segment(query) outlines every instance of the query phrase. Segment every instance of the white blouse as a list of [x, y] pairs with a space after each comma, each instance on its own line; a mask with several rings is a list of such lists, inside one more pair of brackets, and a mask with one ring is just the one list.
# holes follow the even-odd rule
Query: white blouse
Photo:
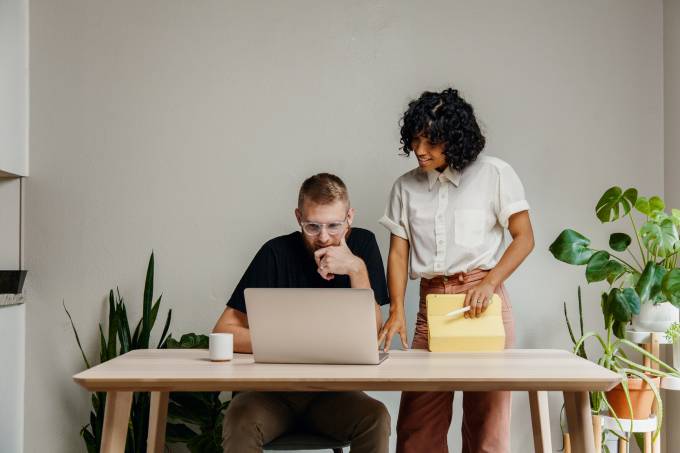
[[408, 240], [410, 244], [410, 279], [431, 278], [440, 275], [450, 275], [460, 272], [468, 272], [476, 268], [491, 269], [498, 263], [505, 249], [504, 238], [504, 229], [508, 227], [508, 219], [512, 214], [529, 209], [521, 181], [510, 165], [498, 158], [481, 155], [461, 172], [447, 168], [443, 173], [436, 170], [426, 172], [417, 168], [402, 175], [394, 183], [385, 213], [379, 222], [393, 234]]

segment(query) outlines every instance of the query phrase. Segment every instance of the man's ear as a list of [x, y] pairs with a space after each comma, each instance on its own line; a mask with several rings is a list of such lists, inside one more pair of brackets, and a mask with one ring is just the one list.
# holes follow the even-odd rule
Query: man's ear
[[355, 211], [354, 208], [350, 208], [348, 211], [347, 217], [348, 225], [351, 226], [353, 221]]
[[298, 224], [300, 224], [302, 220], [302, 216], [301, 212], [299, 208], [296, 208], [294, 212], [295, 212], [295, 214]]

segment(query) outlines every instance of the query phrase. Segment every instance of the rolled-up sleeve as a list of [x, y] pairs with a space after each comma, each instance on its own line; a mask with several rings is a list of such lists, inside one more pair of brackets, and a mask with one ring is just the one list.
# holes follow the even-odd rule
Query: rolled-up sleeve
[[407, 232], [408, 228], [407, 220], [404, 215], [403, 205], [400, 185], [398, 179], [394, 184], [390, 193], [384, 216], [378, 222], [388, 229], [391, 233], [404, 239], [408, 240]]
[[513, 168], [508, 164], [499, 169], [498, 191], [496, 211], [499, 224], [504, 228], [508, 228], [509, 219], [513, 214], [524, 211], [529, 210], [529, 205], [526, 199], [525, 192], [523, 185]]

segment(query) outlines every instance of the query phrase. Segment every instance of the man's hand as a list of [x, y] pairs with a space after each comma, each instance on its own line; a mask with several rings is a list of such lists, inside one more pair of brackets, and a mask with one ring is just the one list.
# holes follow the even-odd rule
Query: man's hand
[[482, 280], [479, 284], [471, 288], [467, 293], [465, 299], [464, 306], [471, 306], [470, 310], [463, 315], [467, 318], [475, 318], [480, 316], [487, 308], [492, 299], [494, 292], [494, 286], [490, 283]]
[[314, 253], [315, 260], [318, 267], [318, 272], [324, 279], [329, 280], [333, 279], [335, 275], [351, 275], [361, 271], [364, 265], [363, 260], [353, 254], [347, 245], [343, 235], [339, 246], [331, 246], [316, 250]]

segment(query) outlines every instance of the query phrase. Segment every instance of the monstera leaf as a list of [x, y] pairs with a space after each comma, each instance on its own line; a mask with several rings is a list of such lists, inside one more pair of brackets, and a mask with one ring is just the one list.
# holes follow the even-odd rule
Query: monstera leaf
[[624, 233], [614, 233], [610, 235], [609, 246], [615, 251], [622, 252], [626, 250], [630, 244], [631, 244], [632, 240], [630, 236]]
[[589, 283], [606, 280], [607, 280], [611, 283], [624, 273], [625, 269], [623, 265], [617, 261], [611, 260], [609, 252], [603, 251], [598, 251], [592, 255], [586, 266], [586, 278]]
[[630, 188], [624, 191], [619, 187], [615, 186], [606, 191], [599, 200], [596, 206], [596, 214], [599, 220], [604, 223], [614, 221], [628, 214], [636, 202], [638, 193], [636, 188]]
[[609, 293], [607, 297], [606, 308], [607, 310], [617, 322], [627, 323], [631, 320], [633, 315], [639, 314], [640, 310], [641, 301], [637, 293], [631, 288], [620, 289], [618, 288], [614, 288]]
[[588, 263], [595, 251], [589, 248], [590, 240], [576, 231], [570, 229], [566, 229], [561, 232], [554, 242], [550, 245], [549, 249], [555, 258], [566, 263], [576, 265], [582, 265]]
[[680, 308], [680, 269], [675, 268], [665, 274], [662, 281], [662, 289], [663, 293], [667, 300], [675, 306]]
[[675, 251], [679, 240], [678, 230], [671, 218], [664, 218], [660, 223], [652, 222], [647, 222], [640, 230], [640, 235], [642, 242], [647, 250], [651, 253], [659, 257], [663, 258]]
[[643, 197], [638, 197], [635, 203], [635, 208], [640, 212], [650, 217], [653, 213], [663, 211], [665, 208], [665, 203], [659, 196], [653, 196], [649, 198]]
[[647, 264], [638, 281], [635, 289], [640, 298], [644, 302], [653, 301], [660, 292], [662, 288], [662, 281], [667, 270], [662, 266], [661, 266], [651, 261], [647, 263]]

